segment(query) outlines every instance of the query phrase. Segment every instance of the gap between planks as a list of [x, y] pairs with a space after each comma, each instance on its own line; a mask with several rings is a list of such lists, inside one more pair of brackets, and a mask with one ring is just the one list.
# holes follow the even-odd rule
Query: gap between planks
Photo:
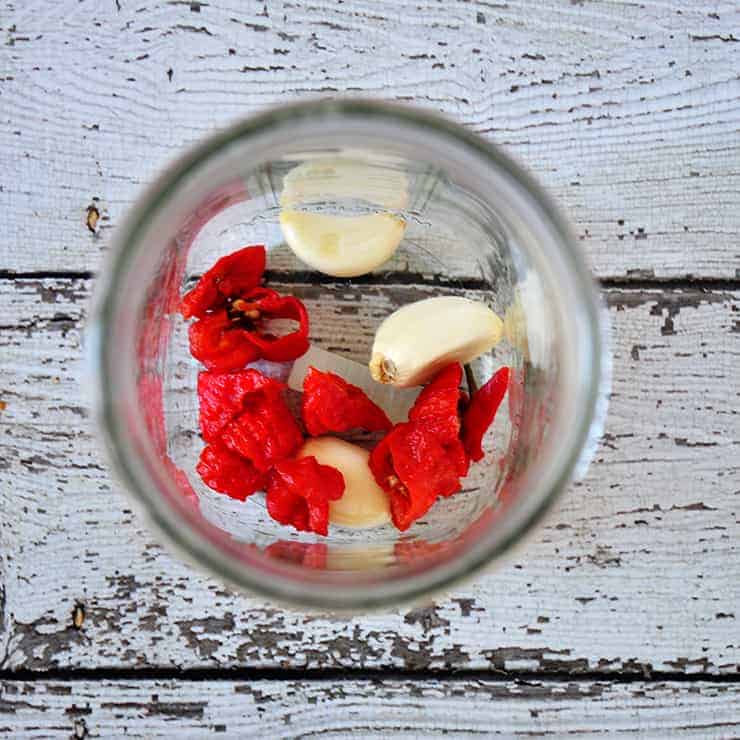
[[530, 682], [545, 683], [597, 682], [615, 684], [659, 684], [667, 682], [689, 684], [700, 682], [718, 684], [740, 684], [740, 674], [683, 673], [676, 671], [652, 671], [646, 667], [643, 673], [613, 673], [602, 671], [586, 671], [574, 673], [567, 671], [539, 671], [487, 669], [423, 669], [419, 670], [375, 668], [352, 669], [348, 668], [325, 669], [261, 668], [235, 666], [228, 668], [203, 668], [193, 669], [159, 668], [132, 669], [120, 668], [26, 670], [22, 669], [0, 670], [0, 682], [69, 681], [167, 681], [172, 680], [194, 682], [217, 681], [300, 681], [305, 682], [403, 680], [459, 682], [502, 680], [526, 683]]
[[[455, 287], [467, 290], [484, 290], [491, 287], [486, 280], [446, 278], [415, 273], [400, 272], [384, 275], [372, 274], [344, 280], [312, 271], [283, 271], [265, 270], [265, 278], [267, 282], [305, 284], [334, 284], [345, 281], [347, 285], [364, 285], [373, 286], [404, 285], [426, 287]], [[665, 278], [635, 275], [631, 276], [595, 279], [601, 289], [622, 288], [633, 290], [664, 291], [694, 289], [718, 291], [731, 291], [740, 289], [740, 277], [724, 279], [700, 277]], [[91, 271], [37, 271], [17, 272], [10, 270], [0, 270], [0, 282], [31, 279], [96, 280], [97, 274]]]

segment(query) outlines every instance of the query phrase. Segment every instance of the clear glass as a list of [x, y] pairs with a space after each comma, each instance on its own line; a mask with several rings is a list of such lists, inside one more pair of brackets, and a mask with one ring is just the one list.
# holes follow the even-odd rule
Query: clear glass
[[[398, 603], [446, 586], [496, 558], [524, 536], [569, 481], [598, 420], [604, 377], [597, 294], [567, 227], [545, 195], [528, 176], [497, 149], [453, 123], [417, 110], [361, 101], [308, 103], [272, 110], [213, 137], [175, 163], [145, 194], [119, 230], [99, 285], [89, 337], [99, 422], [116, 473], [161, 533], [192, 560], [239, 587], [302, 605], [356, 610]], [[219, 257], [254, 242], [268, 246], [268, 285], [302, 298], [310, 313], [312, 346], [367, 364], [376, 327], [392, 310], [408, 302], [437, 295], [463, 295], [485, 302], [504, 319], [505, 340], [468, 367], [467, 382], [480, 385], [502, 364], [514, 369], [508, 394], [487, 437], [485, 461], [473, 466], [461, 492], [438, 502], [424, 519], [402, 534], [390, 525], [360, 530], [332, 525], [328, 537], [296, 532], [273, 521], [266, 513], [263, 493], [239, 502], [205, 488], [194, 469], [201, 449], [195, 388], [199, 366], [188, 352], [186, 324], [176, 312], [181, 293]], [[386, 263], [356, 278], [333, 278], [302, 263], [285, 243], [279, 215], [286, 210], [350, 217], [382, 213], [404, 225], [400, 247]], [[265, 368], [285, 378], [290, 364]], [[378, 437], [362, 435], [354, 441], [370, 446]]]

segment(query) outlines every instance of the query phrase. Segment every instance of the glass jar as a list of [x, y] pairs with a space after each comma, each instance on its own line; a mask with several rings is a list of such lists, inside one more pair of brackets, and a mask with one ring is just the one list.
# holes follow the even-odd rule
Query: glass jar
[[[116, 475], [160, 534], [193, 562], [234, 585], [276, 599], [320, 608], [359, 610], [396, 604], [447, 586], [501, 556], [536, 523], [587, 458], [603, 416], [607, 364], [597, 291], [569, 230], [555, 207], [533, 180], [497, 148], [458, 125], [419, 110], [371, 102], [346, 100], [302, 103], [268, 111], [214, 135], [176, 161], [142, 196], [119, 229], [98, 282], [95, 308], [88, 335], [98, 422]], [[267, 285], [303, 299], [311, 317], [311, 343], [335, 357], [367, 363], [376, 327], [398, 306], [435, 295], [462, 295], [485, 302], [503, 318], [505, 340], [465, 368], [469, 386], [480, 385], [501, 365], [512, 368], [508, 394], [486, 439], [486, 458], [473, 467], [459, 494], [438, 501], [426, 517], [402, 534], [389, 524], [363, 530], [331, 525], [328, 537], [295, 532], [270, 519], [261, 493], [238, 502], [205, 487], [194, 470], [201, 448], [195, 387], [199, 368], [188, 352], [187, 325], [176, 311], [181, 294], [219, 257], [254, 242], [267, 245]], [[286, 243], [286, 211], [299, 220], [319, 215], [351, 219], [371, 217], [373, 235], [387, 223], [400, 224], [399, 247], [381, 266], [356, 277], [333, 277], [304, 264]], [[287, 375], [291, 366], [269, 368]]]

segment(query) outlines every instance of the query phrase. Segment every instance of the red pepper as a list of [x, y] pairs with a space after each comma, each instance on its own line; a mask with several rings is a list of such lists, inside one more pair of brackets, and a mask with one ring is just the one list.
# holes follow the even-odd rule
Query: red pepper
[[269, 473], [266, 501], [268, 512], [272, 518], [283, 524], [290, 524], [300, 531], [310, 531], [323, 535], [328, 534], [329, 501], [340, 499], [344, 492], [345, 483], [342, 474], [333, 467], [319, 464], [314, 456], [308, 456], [300, 459], [287, 459], [276, 464]]
[[437, 374], [431, 383], [422, 390], [409, 413], [409, 422], [397, 425], [376, 447], [370, 457], [370, 467], [379, 485], [389, 493], [392, 519], [397, 528], [403, 531], [427, 512], [439, 496], [448, 496], [460, 490], [460, 479], [468, 474], [470, 459], [460, 439], [461, 409], [467, 401], [467, 395], [461, 391], [462, 369], [459, 363], [452, 363]]
[[462, 439], [467, 454], [476, 462], [483, 459], [482, 439], [493, 421], [506, 392], [509, 381], [509, 367], [503, 367], [497, 371], [487, 383], [474, 393], [463, 416], [462, 427]]
[[[304, 354], [309, 348], [308, 334], [309, 330], [309, 321], [307, 312], [302, 302], [294, 296], [282, 296], [274, 290], [266, 288], [256, 288], [232, 303], [231, 310], [234, 318], [237, 322], [243, 322], [254, 327], [249, 332], [249, 340], [259, 351], [259, 356], [264, 359], [277, 362], [291, 361]], [[294, 331], [279, 337], [262, 330], [264, 321], [272, 319], [289, 319], [299, 323], [299, 327]]]
[[248, 369], [230, 373], [200, 372], [198, 376], [197, 391], [200, 407], [200, 426], [203, 439], [207, 442], [211, 442], [219, 438], [223, 428], [244, 410], [247, 400], [254, 400], [256, 396], [263, 397], [278, 397], [285, 388], [284, 384], [253, 369]]
[[252, 400], [247, 399], [244, 410], [222, 429], [221, 438], [230, 449], [250, 461], [261, 474], [267, 472], [272, 465], [290, 456], [303, 443], [303, 435], [284, 400], [279, 396], [263, 395]]
[[247, 364], [258, 359], [259, 354], [255, 347], [248, 341], [247, 332], [235, 326], [231, 320], [226, 309], [222, 309], [195, 322], [189, 328], [190, 353], [210, 370], [221, 372], [243, 368]]
[[459, 477], [463, 478], [467, 476], [469, 471], [471, 459], [466, 450], [461, 440], [457, 438], [442, 443], [450, 461]]
[[453, 443], [447, 448], [433, 430], [426, 429], [418, 420], [396, 425], [372, 451], [369, 462], [370, 468], [378, 484], [389, 494], [392, 520], [397, 528], [403, 531], [428, 511], [439, 496], [448, 496], [460, 489], [460, 477], [466, 455], [460, 455], [460, 447]]
[[[227, 371], [241, 368], [250, 362], [261, 358], [272, 361], [281, 362], [293, 360], [305, 353], [309, 346], [308, 334], [309, 328], [308, 314], [302, 302], [293, 296], [282, 296], [272, 289], [256, 288], [229, 302], [228, 308], [223, 308], [208, 315], [191, 325], [189, 332], [191, 354], [212, 370]], [[290, 319], [298, 322], [300, 326], [296, 330], [278, 337], [265, 330], [265, 322], [272, 319]]]
[[200, 425], [203, 438], [210, 443], [202, 453], [198, 471], [206, 484], [219, 491], [242, 500], [250, 493], [265, 485], [264, 475], [272, 464], [292, 454], [304, 440], [296, 422], [281, 395], [285, 385], [253, 369], [231, 373], [200, 372], [198, 379], [198, 395], [200, 403]]
[[392, 423], [383, 410], [368, 398], [362, 389], [349, 383], [334, 373], [320, 371], [310, 366], [303, 382], [302, 416], [309, 435], [316, 436], [329, 432], [342, 432], [361, 427], [367, 431], [387, 431], [392, 427]]
[[249, 461], [244, 459], [230, 450], [222, 442], [213, 442], [205, 447], [202, 451], [196, 469], [205, 484], [218, 492], [223, 493], [235, 499], [243, 501], [251, 494], [264, 487], [265, 479]]
[[417, 421], [426, 429], [434, 433], [441, 439], [447, 442], [459, 439], [460, 429], [460, 407], [467, 397], [459, 388], [462, 378], [462, 366], [458, 363], [452, 363], [439, 372], [432, 381], [421, 391], [409, 413], [409, 421]]
[[458, 363], [452, 363], [438, 373], [432, 381], [422, 390], [409, 413], [409, 420], [417, 422], [425, 431], [436, 436], [445, 450], [459, 476], [465, 478], [469, 469], [469, 458], [460, 440], [461, 419], [460, 418], [461, 410], [467, 402], [467, 394], [459, 389], [462, 378], [462, 366]]
[[255, 245], [246, 247], [219, 259], [200, 279], [194, 288], [183, 297], [180, 306], [180, 312], [185, 319], [204, 317], [208, 311], [215, 310], [226, 306], [228, 298], [236, 297], [258, 286], [264, 272], [266, 260], [266, 254], [264, 245]]

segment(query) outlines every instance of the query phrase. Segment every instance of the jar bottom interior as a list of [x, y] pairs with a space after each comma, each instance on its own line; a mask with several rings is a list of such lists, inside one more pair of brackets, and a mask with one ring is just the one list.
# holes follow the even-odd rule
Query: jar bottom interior
[[[199, 516], [217, 528], [224, 538], [276, 559], [331, 573], [381, 573], [444, 561], [505, 511], [510, 499], [523, 494], [517, 483], [546, 440], [558, 384], [557, 323], [547, 310], [549, 289], [518, 243], [523, 236], [494, 202], [485, 203], [432, 165], [366, 151], [360, 158], [315, 151], [272, 161], [210, 190], [167, 240], [139, 313], [137, 351], [140, 406], [155, 448]], [[375, 330], [392, 311], [410, 302], [439, 295], [460, 295], [487, 303], [504, 321], [505, 337], [496, 347], [470, 364], [473, 381], [480, 386], [502, 365], [512, 369], [510, 388], [485, 441], [486, 459], [473, 465], [460, 493], [438, 501], [428, 514], [403, 534], [390, 525], [358, 530], [332, 524], [328, 537], [299, 533], [270, 519], [262, 492], [240, 502], [208, 489], [194, 471], [203, 443], [199, 434], [196, 382], [200, 367], [188, 351], [187, 324], [176, 312], [178, 297], [218, 258], [248, 244], [264, 243], [268, 251], [267, 285], [302, 299], [310, 315], [312, 345], [363, 364], [368, 363]], [[392, 257], [373, 271], [353, 278], [336, 278], [310, 269], [286, 243], [280, 215], [286, 211], [351, 219], [383, 213], [403, 221], [403, 237]], [[363, 177], [339, 185], [325, 171], [358, 167]], [[373, 434], [341, 435], [370, 449], [379, 437]], [[285, 379], [291, 366], [270, 364], [267, 371]], [[297, 411], [301, 396], [291, 389], [288, 400]], [[307, 171], [297, 183], [290, 176], [302, 167]]]

